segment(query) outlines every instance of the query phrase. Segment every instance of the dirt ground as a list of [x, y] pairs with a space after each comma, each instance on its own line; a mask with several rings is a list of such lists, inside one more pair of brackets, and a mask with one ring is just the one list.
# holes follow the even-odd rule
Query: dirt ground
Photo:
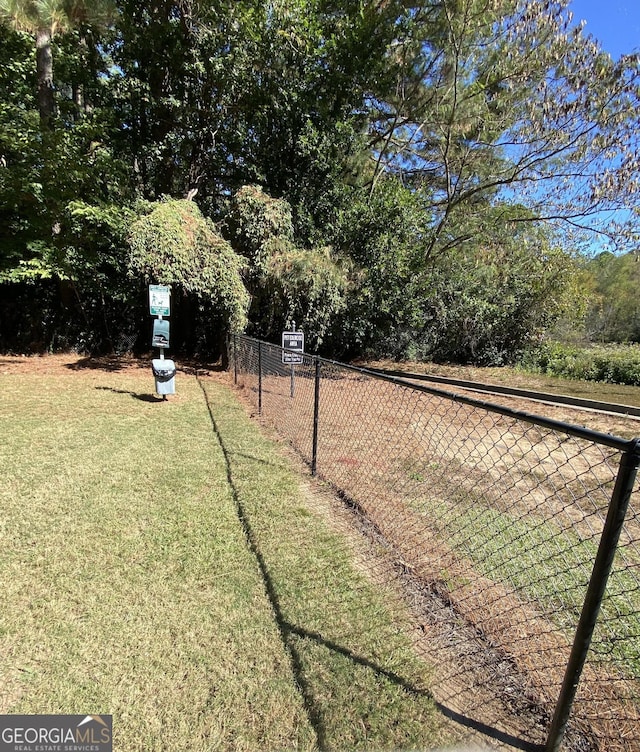
[[90, 358], [72, 353], [35, 356], [14, 356], [0, 355], [0, 374], [47, 374], [56, 375], [71, 374], [86, 369], [114, 371], [120, 371], [143, 369], [150, 369], [150, 362], [123, 356], [109, 356], [101, 358]]

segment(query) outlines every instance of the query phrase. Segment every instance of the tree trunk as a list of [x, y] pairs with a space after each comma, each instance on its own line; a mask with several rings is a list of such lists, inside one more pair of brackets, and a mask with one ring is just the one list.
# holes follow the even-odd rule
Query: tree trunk
[[38, 103], [41, 128], [46, 129], [51, 128], [54, 111], [53, 68], [53, 60], [51, 48], [51, 35], [49, 29], [39, 28], [36, 35], [36, 60], [38, 95]]

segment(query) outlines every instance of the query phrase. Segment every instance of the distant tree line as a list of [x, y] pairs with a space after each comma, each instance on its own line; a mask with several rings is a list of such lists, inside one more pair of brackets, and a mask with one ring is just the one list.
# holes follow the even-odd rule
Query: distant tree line
[[[416, 357], [493, 364], [510, 362], [558, 322], [584, 312], [582, 246], [598, 235], [623, 252], [636, 244], [634, 221], [640, 187], [638, 128], [640, 66], [636, 55], [613, 61], [571, 19], [563, 0], [0, 0], [0, 349], [25, 352], [69, 348], [92, 352], [150, 349], [147, 283], [172, 285], [172, 337], [176, 353], [215, 357], [228, 331], [241, 330], [272, 340], [295, 320], [307, 333], [308, 348], [336, 356]], [[594, 337], [609, 337], [605, 274], [591, 289], [602, 310], [590, 309]], [[602, 221], [605, 216], [623, 217], [625, 222]]]
[[616, 255], [610, 252], [604, 252], [583, 261], [581, 273], [586, 304], [583, 311], [582, 325], [575, 328], [573, 338], [600, 344], [617, 343], [640, 343], [640, 257], [637, 252]]

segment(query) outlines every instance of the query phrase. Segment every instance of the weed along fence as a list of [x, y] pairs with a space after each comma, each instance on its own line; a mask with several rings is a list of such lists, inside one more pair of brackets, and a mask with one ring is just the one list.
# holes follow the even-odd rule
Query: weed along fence
[[[436, 668], [435, 686], [441, 681], [451, 694], [473, 691], [474, 683], [491, 675], [491, 694], [522, 719], [521, 747], [544, 750], [640, 750], [640, 522], [636, 476], [640, 458], [640, 441], [622, 439], [425, 386], [411, 384], [306, 354], [294, 368], [283, 363], [282, 348], [239, 335], [230, 342], [230, 370], [259, 410], [308, 462], [314, 474], [332, 485], [361, 513], [413, 582], [444, 608], [450, 621], [449, 648], [459, 659], [454, 671], [444, 662]], [[490, 707], [477, 707], [474, 722], [485, 727], [493, 725]]]

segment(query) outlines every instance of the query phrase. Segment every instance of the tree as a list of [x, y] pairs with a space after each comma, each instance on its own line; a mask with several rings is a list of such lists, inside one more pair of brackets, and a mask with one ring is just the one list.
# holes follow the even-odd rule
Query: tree
[[524, 207], [486, 206], [481, 215], [471, 214], [447, 230], [470, 238], [465, 242], [458, 242], [446, 252], [424, 258], [424, 242], [433, 226], [421, 192], [409, 191], [391, 177], [382, 176], [371, 196], [364, 188], [353, 194], [351, 205], [339, 216], [339, 229], [333, 237], [335, 248], [352, 259], [348, 305], [336, 320], [332, 345], [336, 349], [348, 342], [347, 355], [365, 354], [384, 357], [434, 359], [497, 365], [512, 361], [565, 313], [569, 302], [564, 293], [574, 268], [573, 259], [549, 238], [545, 226], [509, 221], [509, 211], [517, 221], [525, 212]]
[[[86, 220], [88, 237], [93, 237], [97, 219], [140, 198], [150, 200], [194, 198], [204, 216], [220, 223], [248, 264], [244, 279], [252, 294], [252, 331], [268, 331], [293, 314], [315, 322], [325, 347], [339, 348], [345, 339], [354, 347], [407, 353], [412, 346], [425, 353], [443, 352], [439, 316], [458, 328], [460, 358], [491, 352], [481, 329], [497, 342], [495, 352], [518, 346], [553, 317], [556, 276], [545, 277], [552, 295], [547, 307], [522, 269], [540, 270], [536, 257], [556, 269], [555, 247], [572, 248], [585, 227], [614, 237], [617, 228], [596, 222], [603, 212], [632, 206], [638, 195], [637, 122], [639, 69], [634, 57], [614, 63], [580, 30], [570, 28], [566, 0], [362, 0], [217, 0], [118, 0], [111, 24], [100, 31], [92, 12], [103, 5], [58, 0], [0, 1], [15, 23], [20, 7], [31, 37], [2, 26], [1, 33], [10, 44], [0, 52], [10, 69], [0, 71], [0, 149], [7, 167], [0, 169], [2, 278], [55, 275], [74, 282], [93, 257], [76, 227]], [[46, 27], [51, 32], [50, 49], [56, 61], [55, 110], [30, 94], [26, 41]], [[255, 214], [244, 230], [256, 230], [272, 208], [286, 208], [287, 228], [259, 241], [234, 229], [237, 190], [249, 184], [265, 198], [243, 208]], [[513, 265], [514, 298], [491, 271], [494, 258]], [[504, 333], [498, 299], [524, 332], [513, 337]], [[462, 300], [484, 311], [472, 328]], [[512, 238], [531, 240], [522, 256]], [[483, 298], [483, 285], [502, 297]], [[80, 196], [85, 210], [72, 209]]]
[[590, 275], [593, 286], [585, 322], [586, 334], [591, 341], [600, 342], [640, 342], [640, 304], [638, 300], [638, 287], [640, 283], [640, 265], [636, 252], [617, 256], [609, 252], [604, 252], [589, 260], [585, 265], [585, 271]]
[[[112, 134], [120, 125], [113, 122], [113, 109], [105, 98], [105, 87], [100, 83], [105, 74], [106, 63], [97, 32], [88, 22], [105, 22], [109, 2], [22, 2], [1, 0], [3, 18], [24, 31], [15, 31], [6, 23], [0, 25], [0, 36], [11, 52], [0, 73], [0, 151], [4, 165], [0, 173], [0, 279], [14, 280], [56, 276], [63, 278], [73, 275], [64, 257], [69, 240], [64, 237], [67, 205], [81, 196], [83, 200], [97, 205], [123, 199], [127, 194], [127, 169], [111, 149]], [[54, 98], [52, 67], [45, 76], [38, 72], [38, 85], [32, 88], [33, 77], [29, 46], [38, 35], [49, 38], [46, 58], [51, 61], [55, 52], [59, 70]]]
[[46, 2], [46, 0], [1, 0], [0, 5], [0, 18], [13, 24], [15, 28], [21, 31], [25, 31], [34, 37], [36, 53], [37, 87], [37, 97], [40, 121], [43, 128], [50, 127], [54, 112], [53, 63], [51, 48], [51, 39], [64, 14], [61, 2]]
[[423, 300], [433, 292], [423, 287], [426, 269], [423, 251], [423, 240], [431, 225], [431, 216], [423, 204], [421, 195], [404, 187], [394, 177], [384, 177], [379, 181], [372, 195], [366, 186], [350, 190], [350, 200], [335, 213], [330, 241], [336, 255], [350, 259], [348, 301], [334, 327], [330, 341], [335, 352], [351, 356], [363, 353], [399, 357], [406, 356], [423, 321]]
[[330, 248], [304, 248], [295, 244], [291, 206], [284, 200], [272, 198], [257, 186], [243, 186], [234, 196], [224, 226], [232, 245], [247, 261], [245, 280], [251, 295], [250, 332], [258, 336], [277, 339], [282, 330], [290, 327], [294, 321], [307, 333], [308, 346], [317, 350], [324, 342], [332, 326], [347, 304], [348, 267], [334, 256]]
[[398, 38], [389, 51], [389, 62], [395, 73], [395, 87], [373, 99], [371, 141], [376, 159], [375, 181], [382, 172], [391, 172], [429, 195], [435, 225], [425, 248], [426, 255], [445, 251], [469, 239], [455, 230], [460, 218], [496, 199], [528, 208], [518, 220], [511, 211], [509, 221], [533, 222], [544, 221], [563, 226], [569, 244], [586, 229], [604, 235], [613, 242], [635, 241], [633, 221], [625, 229], [601, 220], [602, 212], [630, 210], [637, 204], [639, 176], [637, 112], [640, 94], [640, 69], [637, 56], [627, 56], [615, 64], [580, 27], [571, 28], [567, 0], [446, 0], [439, 4], [412, 3], [398, 27]]
[[[459, 244], [447, 254], [435, 259], [426, 277], [426, 287], [432, 291], [424, 307], [423, 325], [416, 335], [416, 350], [421, 355], [437, 361], [471, 362], [483, 365], [501, 365], [514, 362], [521, 354], [538, 343], [544, 334], [567, 310], [571, 303], [568, 279], [574, 272], [573, 258], [547, 238], [544, 228], [518, 221], [524, 212], [522, 206], [512, 211], [516, 221], [510, 225], [501, 216], [498, 233], [492, 225], [494, 214], [506, 212], [504, 206], [487, 210], [484, 216], [485, 227], [465, 228], [474, 236], [474, 241]], [[472, 215], [469, 219], [473, 225], [475, 219]]]
[[393, 34], [385, 22], [391, 16], [374, 11], [374, 5], [342, 1], [328, 5], [320, 0], [224, 0], [215, 3], [175, 2], [156, 0], [123, 0], [116, 39], [112, 52], [117, 69], [112, 81], [120, 99], [125, 138], [122, 145], [134, 163], [139, 187], [147, 199], [154, 200], [163, 194], [184, 197], [191, 194], [211, 216], [219, 212], [224, 198], [245, 184], [260, 184], [271, 196], [287, 198], [294, 211], [314, 221], [313, 204], [335, 179], [342, 179], [353, 155], [362, 156], [366, 118], [362, 110], [363, 82], [384, 66], [384, 48]]
[[24, 31], [35, 38], [37, 82], [37, 97], [40, 120], [43, 129], [52, 128], [55, 111], [53, 55], [52, 50], [52, 39], [54, 35], [76, 26], [105, 21], [112, 13], [112, 3], [108, 0], [31, 0], [0, 0], [0, 20], [9, 21], [17, 30]]
[[256, 294], [258, 286], [268, 270], [271, 256], [279, 249], [293, 243], [294, 233], [291, 207], [286, 200], [273, 198], [258, 186], [247, 185], [242, 187], [234, 194], [228, 215], [225, 220], [224, 227], [234, 249], [246, 258], [248, 263], [248, 281], [252, 294]]

